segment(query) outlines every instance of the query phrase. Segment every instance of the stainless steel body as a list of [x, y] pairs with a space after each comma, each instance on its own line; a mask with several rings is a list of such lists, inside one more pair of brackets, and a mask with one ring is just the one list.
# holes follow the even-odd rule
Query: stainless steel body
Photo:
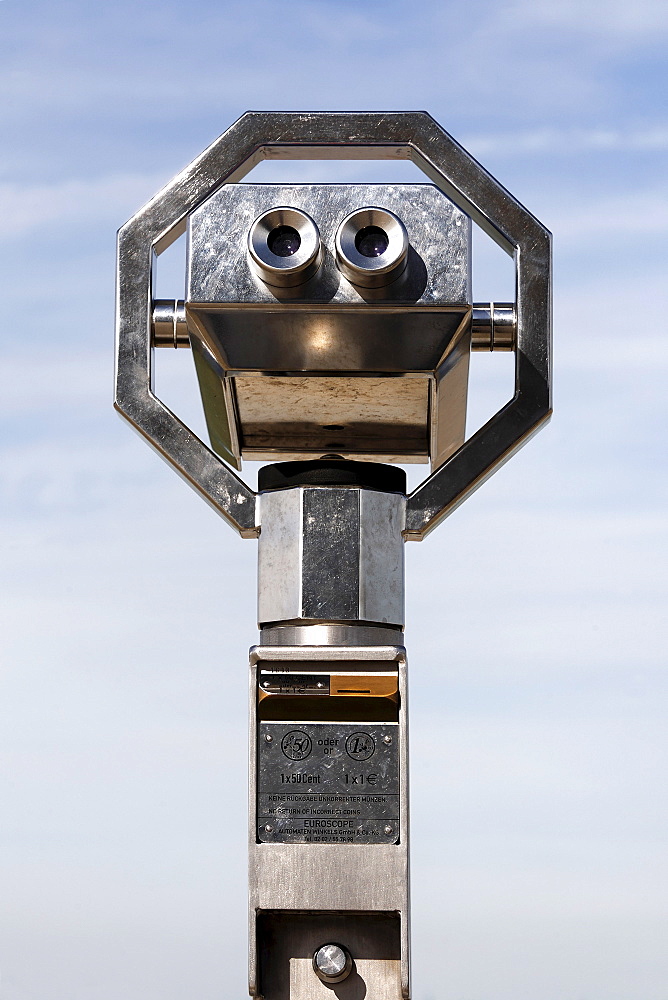
[[[258, 615], [262, 644], [251, 651], [249, 808], [249, 983], [251, 995], [269, 1000], [325, 1000], [334, 991], [340, 1000], [406, 1000], [409, 995], [408, 762], [403, 560], [403, 541], [422, 539], [536, 431], [551, 414], [551, 245], [548, 231], [426, 113], [247, 113], [119, 231], [116, 407], [243, 537], [259, 537]], [[238, 185], [244, 174], [262, 159], [412, 159], [433, 183], [421, 185]], [[153, 348], [191, 345], [212, 447], [206, 445], [156, 397], [153, 388]], [[512, 350], [515, 354], [515, 395], [477, 433], [465, 439], [469, 360], [471, 350]], [[515, 259], [517, 299], [512, 303], [471, 303], [471, 222], [476, 223]], [[155, 301], [152, 288], [154, 260], [187, 231], [187, 299]], [[430, 460], [433, 472], [407, 497], [395, 469], [378, 463]], [[244, 457], [307, 461], [284, 461], [260, 471], [258, 494], [235, 473]]]
[[[411, 159], [447, 197], [516, 260], [515, 347], [516, 364], [515, 396], [471, 438], [434, 456], [434, 472], [407, 499], [405, 538], [419, 541], [518, 449], [551, 416], [551, 243], [549, 231], [425, 112], [361, 113], [306, 113], [248, 112], [208, 148], [120, 230], [118, 243], [116, 407], [219, 513], [245, 537], [257, 537], [260, 531], [254, 491], [157, 398], [152, 389], [153, 303], [151, 289], [153, 260], [187, 229], [188, 219], [223, 185], [239, 182], [252, 167], [265, 158], [298, 159]], [[215, 442], [233, 461], [241, 444], [231, 438]], [[391, 458], [386, 442], [378, 441], [377, 453]], [[233, 402], [222, 397], [219, 404], [227, 413]], [[364, 301], [365, 310], [371, 314], [378, 306]], [[172, 331], [172, 343], [179, 339], [176, 322]], [[457, 440], [459, 432], [455, 421], [452, 429]], [[401, 375], [389, 382], [407, 381]]]
[[[471, 290], [470, 275], [471, 220], [433, 185], [266, 185], [236, 184], [224, 186], [191, 215], [188, 226], [186, 314], [212, 447], [237, 468], [243, 458], [264, 460], [313, 458], [327, 452], [365, 460], [442, 463], [464, 441], [470, 343]], [[263, 219], [288, 217], [288, 210], [276, 206], [289, 206], [293, 216], [308, 219], [321, 238], [321, 264], [309, 280], [291, 288], [277, 287], [273, 275], [262, 281], [248, 251], [249, 236]], [[349, 266], [342, 274], [340, 245], [343, 238], [348, 257], [355, 253], [352, 229], [384, 218], [390, 241], [387, 253], [375, 258], [356, 257], [374, 266], [392, 251], [389, 269], [400, 263], [400, 274], [380, 275], [381, 287], [366, 288]], [[294, 257], [274, 258], [284, 267], [307, 247], [312, 256], [316, 243], [305, 236]], [[381, 204], [383, 209], [359, 211], [369, 205]]]
[[[406, 659], [403, 646], [355, 647], [259, 646], [251, 650], [250, 700], [251, 704], [249, 787], [249, 991], [268, 1000], [302, 1000], [330, 996], [311, 968], [314, 949], [332, 939], [349, 950], [355, 965], [355, 974], [337, 987], [336, 995], [345, 1000], [366, 996], [367, 1000], [398, 1000], [409, 997], [408, 773]], [[293, 797], [308, 800], [294, 805], [279, 795], [277, 808], [298, 808], [301, 825], [310, 809], [313, 824], [328, 821], [346, 824], [342, 827], [313, 825], [310, 843], [303, 834], [294, 842], [273, 842], [277, 821], [268, 832], [258, 830], [258, 743], [272, 726], [280, 732], [290, 726], [308, 736], [317, 730], [318, 720], [299, 718], [299, 698], [313, 702], [308, 693], [293, 696], [296, 706], [290, 719], [283, 722], [260, 721], [258, 697], [260, 671], [267, 675], [325, 677], [346, 675], [348, 691], [355, 686], [355, 677], [383, 677], [396, 670], [397, 694], [392, 721], [331, 719], [325, 726], [329, 733], [341, 732], [341, 747], [332, 746], [341, 773], [340, 757], [346, 759], [352, 777], [379, 775], [371, 784], [350, 784], [350, 798], [318, 792], [326, 783], [290, 784]], [[376, 797], [380, 779], [379, 753], [358, 761], [341, 748], [351, 727], [373, 735], [392, 733], [393, 771], [390, 782], [397, 798], [382, 807], [398, 817], [382, 817], [364, 843], [342, 831], [361, 828], [358, 817], [344, 811], [368, 808], [353, 798]], [[313, 779], [327, 772], [325, 756], [304, 758], [301, 771]], [[344, 695], [335, 712], [351, 714], [350, 704], [379, 701], [383, 697]], [[321, 698], [323, 715], [333, 695]], [[318, 703], [303, 714], [318, 714]]]
[[368, 646], [385, 645], [404, 645], [404, 635], [402, 629], [355, 623], [348, 624], [317, 623], [319, 624], [266, 626], [261, 628], [261, 645], [268, 645]]
[[[471, 351], [514, 351], [516, 347], [516, 311], [513, 303], [495, 303], [473, 303], [471, 322]], [[191, 348], [186, 318], [185, 299], [172, 300], [155, 300], [153, 304], [152, 323], [152, 342], [154, 347], [165, 348]]]
[[307, 487], [261, 493], [261, 514], [263, 526], [258, 548], [258, 623], [263, 629], [275, 624], [299, 625], [356, 622], [404, 627], [404, 569], [403, 532], [406, 500], [404, 495], [350, 487]]

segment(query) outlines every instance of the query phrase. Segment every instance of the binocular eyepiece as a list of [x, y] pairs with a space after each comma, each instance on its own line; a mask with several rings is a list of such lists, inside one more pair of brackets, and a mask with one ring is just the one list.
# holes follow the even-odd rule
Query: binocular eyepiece
[[293, 208], [277, 207], [261, 214], [252, 225], [248, 237], [248, 248], [251, 261], [255, 271], [261, 279], [271, 286], [290, 287], [301, 284], [313, 276], [320, 265], [322, 254], [320, 234], [317, 225], [307, 213]]
[[[304, 283], [316, 273], [322, 261], [323, 251], [318, 226], [306, 212], [288, 207], [277, 207], [261, 214], [251, 226], [248, 237], [248, 248], [252, 269], [266, 284], [281, 287], [292, 287]], [[395, 280], [406, 267], [409, 242], [405, 226], [394, 213], [378, 207], [366, 207], [349, 213], [339, 225], [335, 239], [336, 261], [339, 270], [352, 284], [368, 288], [385, 286]]]
[[399, 276], [406, 267], [409, 240], [405, 227], [399, 218], [389, 211], [375, 207], [368, 207], [350, 213], [339, 226], [335, 240], [337, 262], [339, 269], [351, 283], [365, 287], [379, 287], [389, 284]]

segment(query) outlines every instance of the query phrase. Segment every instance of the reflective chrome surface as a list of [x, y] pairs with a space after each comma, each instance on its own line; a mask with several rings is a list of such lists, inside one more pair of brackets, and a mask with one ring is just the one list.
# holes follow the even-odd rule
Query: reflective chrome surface
[[259, 843], [257, 837], [257, 713], [251, 710], [249, 778], [249, 992], [266, 1000], [324, 1000], [335, 992], [313, 977], [312, 957], [316, 948], [331, 940], [349, 949], [357, 970], [335, 991], [343, 1000], [406, 1000], [410, 995], [409, 968], [409, 801], [408, 776], [406, 654], [402, 646], [338, 647], [274, 647], [262, 645], [250, 649], [250, 705], [257, 703], [258, 670], [322, 672], [387, 670], [393, 664], [398, 670], [399, 788], [399, 835], [397, 843], [358, 844], [340, 843]]
[[516, 346], [516, 311], [513, 303], [493, 303], [475, 303], [472, 310], [471, 331], [471, 349], [481, 351], [513, 351]]
[[[337, 264], [342, 273], [355, 285], [372, 288], [385, 286], [394, 281], [406, 267], [409, 242], [406, 228], [399, 217], [386, 209], [375, 207], [365, 207], [354, 211], [345, 218], [337, 231], [335, 240]], [[360, 245], [360, 237], [364, 238], [366, 230], [366, 237], [370, 242], [369, 250], [365, 253], [365, 247]], [[378, 239], [373, 243], [374, 234]]]
[[[317, 270], [321, 259], [320, 235], [315, 221], [304, 212], [294, 208], [278, 207], [264, 212], [254, 221], [248, 234], [248, 250], [252, 265], [258, 276], [271, 286], [290, 287], [302, 284], [313, 276]], [[295, 239], [292, 245], [285, 245], [276, 252], [276, 247], [272, 245], [272, 237], [282, 231], [294, 233]]]
[[295, 626], [274, 626], [262, 628], [260, 641], [263, 646], [320, 646], [324, 647], [339, 646], [350, 646], [403, 645], [404, 634], [402, 629], [379, 626], [348, 624], [333, 624], [329, 623]]
[[[430, 307], [436, 312], [445, 307], [470, 304], [470, 223], [468, 217], [432, 184], [244, 184], [224, 185], [190, 216], [188, 227], [187, 295], [189, 310], [229, 311], [238, 308], [249, 314], [262, 306], [266, 315], [275, 316], [284, 313], [300, 323], [300, 315], [327, 308], [347, 316], [362, 314], [373, 323], [379, 310], [414, 314]], [[323, 249], [323, 265], [316, 278], [288, 296], [256, 279], [247, 267], [247, 235], [258, 215], [275, 211], [277, 205], [286, 203], [312, 218], [317, 225]], [[403, 216], [410, 246], [408, 274], [376, 294], [347, 281], [336, 264], [336, 236], [342, 222], [370, 201], [381, 198], [388, 211]], [[382, 360], [364, 344], [367, 371], [383, 371]], [[268, 368], [263, 355], [242, 365], [235, 360], [232, 367]], [[410, 366], [411, 356], [406, 351], [394, 366], [399, 370]]]
[[313, 966], [316, 973], [324, 982], [331, 983], [341, 982], [349, 975], [352, 969], [352, 959], [348, 951], [338, 944], [329, 943], [321, 946], [316, 950], [313, 956]]
[[[243, 537], [260, 536], [260, 622], [278, 644], [251, 650], [251, 727], [249, 839], [250, 992], [267, 1000], [315, 1000], [336, 994], [342, 1000], [396, 1000], [409, 998], [408, 787], [406, 662], [402, 646], [355, 644], [399, 636], [403, 618], [402, 538], [420, 540], [540, 427], [550, 414], [551, 289], [549, 232], [427, 115], [419, 113], [337, 114], [247, 113], [119, 231], [116, 407]], [[322, 410], [323, 401], [346, 397], [340, 418], [323, 428], [336, 435], [354, 397], [353, 382], [362, 397], [393, 409], [384, 430], [400, 425], [405, 414], [425, 413], [420, 439], [412, 449], [399, 435], [394, 459], [431, 454], [434, 473], [408, 498], [343, 487], [295, 488], [263, 494], [261, 500], [155, 396], [152, 387], [152, 343], [178, 345], [184, 331], [181, 304], [151, 303], [153, 259], [187, 230], [205, 221], [210, 206], [231, 199], [228, 188], [263, 158], [341, 158], [411, 158], [451, 201], [451, 219], [475, 220], [516, 262], [518, 296], [514, 314], [492, 304], [472, 317], [468, 259], [453, 280], [464, 280], [465, 292], [434, 304], [425, 255], [409, 245], [405, 273], [381, 290], [354, 286], [324, 253], [322, 266], [309, 280], [319, 291], [309, 298], [290, 286], [277, 293], [248, 268], [246, 237], [257, 211], [241, 231], [244, 267], [227, 280], [227, 254], [210, 254], [209, 266], [198, 271], [193, 251], [189, 257], [189, 290], [185, 312], [207, 416], [213, 446], [231, 465], [238, 464], [250, 435], [252, 453], [284, 457], [290, 420], [273, 437], [261, 435], [286, 394], [293, 393], [293, 412]], [[258, 666], [277, 697], [304, 684], [304, 721], [361, 723], [363, 716], [318, 717], [325, 696], [311, 695], [312, 681], [334, 676], [333, 663], [343, 673], [369, 677], [369, 693], [389, 664], [396, 664], [395, 724], [398, 728], [399, 830], [389, 821], [381, 833], [396, 843], [260, 843], [257, 824]], [[468, 363], [472, 336], [478, 347], [513, 347], [516, 354], [515, 397], [469, 440], [464, 441]], [[337, 942], [354, 957], [355, 970], [333, 990], [314, 973], [313, 954], [325, 943]], [[387, 440], [367, 435], [369, 457], [389, 459]], [[262, 342], [262, 329], [273, 312], [279, 336]], [[382, 237], [361, 256], [383, 255]], [[226, 316], [243, 306], [247, 314], [235, 324]], [[327, 697], [359, 697], [361, 688], [351, 689]], [[350, 629], [351, 645], [338, 645], [342, 629]], [[428, 279], [421, 284], [415, 277], [421, 259]], [[342, 453], [336, 441], [327, 438], [325, 451]], [[436, 316], [438, 328], [432, 343], [427, 335]], [[304, 645], [307, 636], [333, 644]], [[302, 680], [285, 683], [292, 669]]]
[[475, 489], [547, 420], [551, 412], [550, 376], [551, 356], [551, 240], [549, 232], [425, 112], [365, 113], [310, 113], [248, 112], [185, 169], [120, 230], [118, 242], [117, 367], [115, 406], [245, 538], [258, 535], [254, 493], [155, 397], [151, 387], [151, 261], [184, 232], [188, 216], [222, 184], [238, 181], [264, 158], [299, 159], [411, 159], [449, 198], [516, 260], [518, 297], [517, 304], [516, 390], [514, 398], [475, 435], [456, 449], [409, 498], [405, 538], [420, 540]]
[[152, 313], [153, 347], [187, 348], [191, 346], [188, 332], [184, 300], [154, 300]]
[[[516, 312], [514, 303], [474, 303], [471, 314], [471, 350], [488, 352], [493, 351], [514, 351], [516, 344]], [[153, 347], [190, 348], [190, 344], [184, 300], [156, 300], [153, 304]]]
[[[378, 461], [423, 462], [451, 454], [464, 440], [468, 370], [468, 317], [470, 313], [470, 220], [432, 185], [240, 185], [225, 185], [191, 216], [188, 228], [188, 299], [186, 307], [203, 402], [212, 441], [223, 442], [222, 456], [239, 467], [242, 459], [262, 460], [314, 458], [328, 452]], [[312, 280], [291, 289], [278, 289], [256, 279], [248, 269], [245, 231], [259, 215], [272, 217], [276, 203], [289, 204], [315, 220], [321, 235], [323, 261]], [[410, 245], [402, 274], [385, 287], [370, 289], [350, 283], [336, 265], [336, 236], [342, 222], [376, 197], [395, 212], [406, 214]], [[239, 451], [229, 458], [231, 437], [236, 436]]]
[[405, 496], [351, 487], [305, 487], [262, 493], [260, 503], [262, 526], [258, 551], [258, 620], [260, 628], [281, 624], [356, 623], [402, 626], [404, 621], [404, 550], [402, 533], [405, 513]]

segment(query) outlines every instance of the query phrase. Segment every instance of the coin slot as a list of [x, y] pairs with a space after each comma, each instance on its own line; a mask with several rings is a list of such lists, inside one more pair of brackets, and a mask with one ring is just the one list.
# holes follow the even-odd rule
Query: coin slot
[[273, 695], [308, 696], [315, 696], [320, 697], [330, 695], [330, 677], [325, 674], [277, 674], [261, 671], [259, 679], [259, 689], [258, 694], [259, 700]]
[[259, 721], [301, 720], [306, 721], [355, 721], [394, 722], [398, 720], [399, 704], [398, 671], [394, 670], [369, 671], [362, 674], [356, 671], [340, 671], [334, 674], [324, 670], [308, 673], [286, 670], [277, 671], [261, 670], [259, 674], [257, 700]]

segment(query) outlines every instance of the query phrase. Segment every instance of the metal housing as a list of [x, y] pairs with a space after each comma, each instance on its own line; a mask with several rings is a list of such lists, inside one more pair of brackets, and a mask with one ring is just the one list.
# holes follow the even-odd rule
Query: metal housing
[[306, 625], [331, 622], [387, 625], [402, 628], [404, 621], [404, 549], [402, 535], [405, 517], [405, 497], [398, 494], [346, 487], [298, 488], [261, 493], [261, 517], [263, 526], [258, 548], [258, 624], [263, 629], [276, 625]]
[[[464, 441], [470, 347], [470, 219], [433, 185], [236, 185], [225, 185], [192, 214], [188, 224], [186, 313], [210, 439], [215, 451], [238, 469], [244, 459], [262, 460], [315, 458], [333, 452], [352, 459], [441, 464]], [[312, 278], [298, 287], [278, 289], [273, 274], [264, 281], [257, 277], [247, 250], [248, 232], [255, 235], [258, 218], [284, 218], [287, 212], [313, 221], [322, 243], [322, 263]], [[360, 227], [381, 219], [389, 235], [388, 253], [367, 259], [351, 248], [352, 218], [361, 216]], [[340, 265], [341, 248], [382, 271], [377, 289], [355, 283], [351, 270]], [[401, 272], [388, 285], [384, 269], [398, 265]], [[385, 208], [360, 210], [380, 199]]]
[[550, 416], [551, 308], [551, 253], [549, 232], [425, 112], [361, 113], [308, 113], [248, 112], [185, 169], [120, 230], [118, 243], [116, 407], [147, 439], [245, 538], [259, 534], [255, 493], [154, 395], [151, 382], [152, 260], [185, 231], [188, 217], [223, 184], [237, 182], [262, 159], [409, 159], [517, 262], [515, 397], [443, 462], [408, 498], [404, 538], [420, 540], [519, 448]]
[[[324, 1000], [333, 992], [342, 1000], [405, 1000], [409, 997], [408, 764], [406, 656], [400, 643], [404, 619], [403, 540], [422, 538], [522, 444], [550, 416], [551, 281], [549, 233], [426, 113], [334, 114], [247, 113], [119, 231], [116, 407], [243, 537], [260, 537], [258, 609], [263, 645], [251, 650], [249, 862], [250, 993], [265, 1000]], [[261, 158], [411, 158], [435, 185], [237, 185]], [[191, 343], [214, 453], [159, 401], [152, 390], [152, 347]], [[515, 395], [479, 432], [464, 440], [469, 356], [472, 348], [516, 350]], [[517, 303], [472, 304], [470, 281], [470, 220], [480, 225], [516, 261]], [[186, 302], [155, 302], [152, 290], [153, 259], [188, 230], [188, 282]], [[367, 228], [385, 224], [388, 244], [368, 267], [356, 257], [355, 214]], [[326, 981], [313, 964], [317, 948], [337, 942], [350, 953], [346, 979]], [[261, 470], [259, 497], [233, 472], [243, 458], [314, 458]], [[403, 471], [377, 464], [427, 459], [432, 460], [432, 475], [406, 498]], [[268, 250], [272, 231], [295, 241], [284, 257]]]
[[[257, 672], [262, 665], [280, 669], [305, 669], [310, 673], [339, 667], [362, 671], [393, 664], [398, 668], [399, 694], [399, 753], [400, 821], [397, 842], [384, 844], [288, 843], [258, 842], [256, 804], [257, 782], [257, 716], [251, 709], [249, 780], [249, 993], [267, 1000], [311, 1000], [335, 995], [350, 1000], [366, 996], [371, 1000], [407, 1000], [410, 995], [409, 968], [410, 929], [409, 925], [408, 780], [406, 653], [402, 646], [333, 647], [278, 647], [260, 646], [250, 649], [250, 706], [256, 704]], [[360, 975], [334, 989], [318, 982], [312, 970], [313, 949], [328, 940], [337, 940], [346, 931], [342, 944], [356, 943], [354, 960]], [[392, 941], [392, 923], [397, 924], [396, 947]], [[270, 960], [270, 973], [262, 974], [262, 965]]]

